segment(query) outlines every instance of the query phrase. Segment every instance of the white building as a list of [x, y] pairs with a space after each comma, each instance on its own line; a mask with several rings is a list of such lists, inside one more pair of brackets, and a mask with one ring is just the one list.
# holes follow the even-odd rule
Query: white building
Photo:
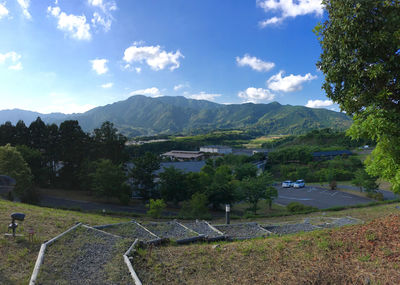
[[210, 146], [206, 146], [200, 147], [200, 152], [211, 153], [225, 154], [229, 154], [232, 153], [232, 148], [227, 146], [215, 145], [208, 145]]

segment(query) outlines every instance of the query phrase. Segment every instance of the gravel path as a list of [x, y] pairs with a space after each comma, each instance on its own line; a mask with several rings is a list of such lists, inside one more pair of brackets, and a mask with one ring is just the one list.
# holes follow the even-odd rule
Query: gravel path
[[141, 223], [143, 226], [153, 233], [162, 238], [168, 238], [173, 240], [177, 240], [184, 239], [197, 236], [193, 231], [188, 230], [181, 225], [174, 221], [169, 221], [171, 222], [145, 222]]
[[126, 223], [121, 223], [113, 225], [109, 225], [102, 227], [103, 226], [97, 227], [104, 231], [110, 233], [126, 238], [134, 239], [138, 239], [145, 242], [159, 238], [157, 236], [145, 230], [144, 228], [137, 224], [133, 222], [128, 222]]
[[345, 217], [341, 218], [332, 218], [330, 222], [328, 222], [322, 223], [318, 225], [319, 227], [328, 228], [345, 226], [349, 225], [353, 225], [362, 223], [362, 221], [351, 217]]
[[79, 285], [94, 284], [98, 285], [119, 284], [133, 284], [132, 279], [126, 266], [124, 266], [122, 255], [129, 246], [129, 243], [125, 243], [122, 238], [110, 235], [94, 229], [86, 228], [81, 226], [56, 241], [46, 249], [44, 261], [40, 270], [37, 284], [75, 284]]
[[184, 223], [185, 226], [197, 232], [197, 233], [205, 235], [208, 238], [214, 238], [222, 236], [224, 236], [220, 233], [219, 233], [210, 227], [210, 226], [207, 222], [203, 221], [196, 221], [194, 222], [188, 223]]
[[252, 223], [233, 224], [225, 225], [213, 225], [214, 227], [223, 233], [230, 238], [235, 239], [247, 239], [251, 238], [267, 236], [269, 232], [258, 225], [258, 224], [254, 222]]
[[267, 230], [272, 232], [272, 233], [280, 235], [289, 234], [301, 232], [307, 232], [312, 231], [321, 228], [308, 223], [297, 223], [299, 224], [275, 225], [268, 226], [270, 225], [262, 226]]

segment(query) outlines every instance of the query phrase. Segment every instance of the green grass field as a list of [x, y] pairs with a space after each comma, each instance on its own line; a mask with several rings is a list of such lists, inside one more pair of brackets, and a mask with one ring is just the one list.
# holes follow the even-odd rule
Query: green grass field
[[[26, 214], [26, 220], [19, 225], [18, 232], [25, 236], [14, 239], [0, 235], [0, 284], [27, 284], [33, 269], [41, 243], [54, 237], [79, 222], [91, 225], [96, 225], [129, 221], [131, 217], [114, 217], [71, 211], [46, 208], [0, 200], [0, 231], [7, 232], [7, 226], [10, 222], [10, 214], [14, 212], [22, 212]], [[398, 211], [395, 207], [398, 203], [370, 207], [331, 212], [327, 212], [326, 216], [335, 217], [351, 216], [366, 221], [387, 216]], [[186, 257], [194, 256], [191, 264], [198, 263], [203, 274], [218, 272], [224, 268], [220, 267], [215, 272], [212, 266], [222, 258], [235, 260], [236, 255], [232, 253], [232, 257], [223, 255], [216, 257], [215, 261], [209, 260], [209, 246], [205, 244], [186, 248]], [[321, 212], [311, 213], [312, 214], [280, 217], [253, 219], [261, 224], [291, 221], [301, 221], [306, 217], [314, 217], [321, 216]], [[252, 250], [246, 248], [263, 241], [258, 240], [245, 242], [235, 242], [228, 245], [229, 251], [242, 246], [246, 246], [241, 252], [240, 260], [247, 261], [252, 265], [252, 255], [246, 255], [247, 251]], [[171, 263], [172, 269], [155, 261], [153, 269], [162, 273], [165, 268], [169, 268], [171, 274], [178, 274], [182, 267], [176, 263]], [[284, 244], [287, 237], [273, 239], [271, 257], [276, 255]], [[167, 252], [183, 251], [186, 247], [169, 247], [158, 249], [154, 252], [163, 251]], [[26, 230], [32, 226], [36, 231], [34, 242], [29, 242]], [[308, 256], [301, 255], [297, 252], [291, 253], [287, 251], [288, 256], [304, 259]], [[318, 245], [313, 242], [311, 247], [317, 257]], [[299, 241], [287, 248], [294, 248], [303, 242]], [[242, 221], [249, 222], [249, 218]], [[222, 222], [217, 220], [212, 223]], [[205, 271], [207, 267], [210, 272]], [[240, 219], [233, 222], [240, 222]], [[264, 247], [268, 245], [259, 245]]]

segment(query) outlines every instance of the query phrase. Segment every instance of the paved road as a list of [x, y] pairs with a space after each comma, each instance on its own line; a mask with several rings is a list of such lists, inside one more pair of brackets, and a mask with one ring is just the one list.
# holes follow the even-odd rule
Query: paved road
[[[383, 194], [384, 198], [384, 200], [392, 200], [400, 198], [400, 196], [390, 191], [384, 190], [382, 190], [378, 189], [377, 191]], [[359, 187], [348, 185], [338, 185], [339, 188], [347, 189], [352, 190], [359, 191]]]
[[343, 192], [334, 190], [328, 190], [320, 188], [313, 186], [307, 186], [303, 188], [282, 188], [281, 186], [277, 186], [278, 192], [278, 198], [273, 201], [279, 204], [286, 205], [292, 202], [299, 202], [305, 205], [316, 207], [320, 209], [324, 209], [337, 206], [345, 206], [366, 203], [372, 202], [373, 200], [367, 198], [361, 197]]

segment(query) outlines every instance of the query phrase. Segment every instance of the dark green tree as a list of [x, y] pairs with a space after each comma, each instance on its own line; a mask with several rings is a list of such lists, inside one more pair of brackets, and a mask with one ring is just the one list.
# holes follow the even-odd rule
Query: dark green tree
[[29, 167], [15, 147], [12, 147], [9, 143], [5, 146], [0, 146], [0, 173], [11, 177], [16, 180], [16, 184], [14, 190], [15, 195], [20, 198], [22, 202], [33, 203], [37, 202], [38, 198], [38, 195], [33, 195], [33, 184], [32, 182], [33, 178]]
[[245, 163], [235, 167], [234, 171], [236, 179], [241, 181], [242, 180], [245, 178], [247, 178], [256, 177], [258, 168], [254, 164], [250, 163]]
[[141, 196], [146, 200], [150, 198], [155, 196], [155, 184], [154, 180], [157, 176], [153, 173], [160, 168], [160, 160], [158, 156], [147, 151], [143, 156], [133, 159], [133, 165], [130, 171], [129, 175], [132, 180], [134, 186], [136, 190], [140, 192]]
[[372, 175], [378, 175], [392, 183], [393, 190], [400, 193], [400, 80], [400, 16], [400, 1], [371, 0], [367, 1], [349, 0], [350, 1], [326, 0], [323, 3], [328, 14], [328, 19], [322, 24], [315, 28], [323, 50], [317, 66], [325, 74], [325, 82], [323, 87], [328, 97], [339, 104], [342, 110], [350, 115], [354, 115], [354, 123], [349, 132], [352, 137], [356, 139], [364, 137], [373, 139], [378, 143], [367, 162], [367, 172]]
[[79, 188], [79, 182], [78, 178], [80, 170], [81, 165], [84, 160], [88, 155], [90, 150], [90, 139], [88, 135], [84, 133], [79, 125], [78, 121], [72, 120], [67, 120], [60, 124], [59, 131], [59, 136], [60, 160], [64, 164], [60, 171], [60, 178], [64, 187], [68, 188], [72, 188], [76, 189]]
[[126, 156], [124, 151], [125, 145], [127, 138], [121, 134], [119, 134], [117, 129], [114, 126], [112, 122], [106, 121], [101, 126], [101, 127], [94, 130], [94, 137], [93, 137], [96, 148], [96, 157], [101, 158], [109, 159], [116, 163], [121, 163], [126, 160]]
[[120, 165], [113, 164], [111, 160], [103, 159], [94, 162], [94, 171], [91, 175], [92, 181], [92, 188], [97, 195], [100, 196], [110, 198], [114, 197], [120, 199], [121, 202], [129, 201], [129, 188], [126, 184], [126, 177], [125, 173]]
[[37, 149], [41, 151], [45, 150], [47, 145], [47, 140], [48, 136], [47, 129], [45, 124], [41, 119], [39, 116], [37, 119], [30, 124], [29, 129], [29, 137], [30, 141], [28, 146]]
[[277, 192], [276, 188], [272, 186], [273, 179], [271, 174], [265, 171], [263, 174], [257, 177], [253, 178], [247, 178], [242, 181], [240, 185], [241, 194], [246, 201], [251, 204], [251, 209], [255, 215], [256, 214], [258, 207], [257, 208], [258, 202], [262, 199], [266, 199], [271, 207], [272, 201], [277, 196]]
[[190, 197], [187, 192], [188, 188], [187, 185], [186, 174], [182, 171], [173, 167], [165, 168], [163, 172], [159, 174], [160, 182], [160, 186], [161, 196], [165, 202], [173, 202], [176, 206], [178, 203], [187, 199]]
[[238, 196], [237, 189], [237, 185], [236, 181], [234, 181], [231, 169], [227, 165], [222, 165], [217, 167], [213, 176], [211, 184], [207, 185], [206, 192], [209, 201], [212, 205], [214, 209], [218, 209], [222, 204], [230, 204], [237, 200]]

